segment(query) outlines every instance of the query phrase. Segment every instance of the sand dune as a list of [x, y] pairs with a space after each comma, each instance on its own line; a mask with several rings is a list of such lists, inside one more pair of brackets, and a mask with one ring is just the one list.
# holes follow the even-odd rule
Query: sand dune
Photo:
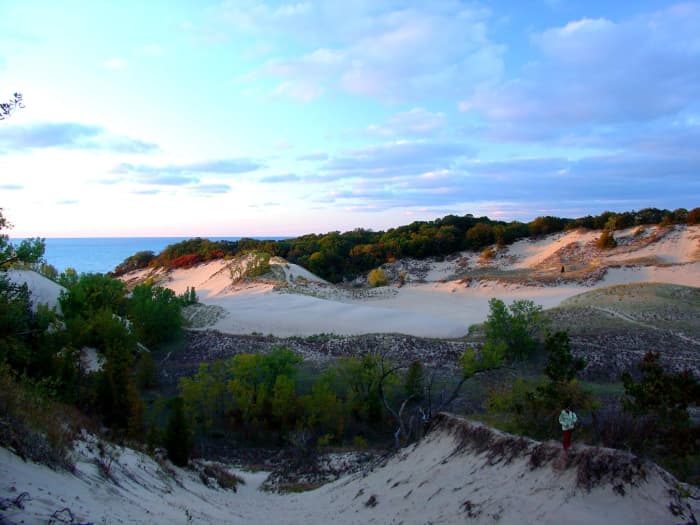
[[[700, 227], [659, 228], [654, 226], [643, 229], [641, 234], [637, 228], [615, 232], [620, 247], [607, 251], [598, 250], [593, 244], [601, 232], [579, 231], [552, 235], [540, 240], [522, 240], [501, 251], [498, 257], [485, 266], [494, 276], [484, 276], [485, 268], [478, 254], [466, 252], [444, 261], [400, 261], [397, 265], [406, 269], [408, 282], [401, 287], [393, 286], [359, 292], [328, 284], [299, 266], [274, 257], [270, 262], [277, 270], [275, 279], [257, 280], [232, 280], [232, 273], [239, 274], [238, 261], [218, 260], [190, 269], [158, 274], [165, 285], [180, 293], [194, 286], [202, 303], [220, 307], [225, 315], [212, 321], [211, 328], [234, 334], [260, 333], [281, 336], [306, 336], [321, 333], [352, 335], [367, 333], [398, 333], [428, 337], [459, 337], [465, 335], [470, 325], [484, 321], [488, 313], [488, 301], [494, 297], [510, 302], [517, 299], [530, 299], [547, 308], [557, 306], [565, 299], [594, 288], [634, 282], [662, 282], [700, 287]], [[602, 279], [579, 282], [557, 275], [563, 259], [569, 267], [576, 265], [600, 270], [604, 275]], [[146, 271], [126, 276], [131, 280], [143, 278]], [[542, 268], [548, 265], [555, 269], [549, 273]], [[505, 271], [508, 279], [497, 276]]]
[[654, 464], [644, 463], [623, 452], [575, 445], [568, 457], [561, 456], [559, 443], [542, 443], [515, 437], [448, 415], [443, 415], [436, 428], [420, 441], [369, 469], [308, 492], [283, 495], [258, 490], [268, 473], [236, 471], [246, 482], [235, 492], [204, 486], [196, 472], [172, 467], [173, 477], [149, 456], [127, 448], [106, 445], [106, 455], [114, 458], [109, 469], [111, 480], [106, 480], [98, 467], [100, 456], [95, 439], [87, 435], [76, 447], [76, 473], [57, 472], [30, 462], [25, 462], [7, 450], [0, 449], [0, 496], [9, 500], [27, 492], [23, 510], [9, 504], [2, 516], [10, 522], [45, 523], [56, 510], [69, 509], [76, 522], [106, 523], [299, 524], [423, 524], [427, 523], [576, 524], [604, 523], [627, 524], [670, 524], [690, 522], [691, 513], [699, 514], [697, 499], [680, 500], [678, 481]]

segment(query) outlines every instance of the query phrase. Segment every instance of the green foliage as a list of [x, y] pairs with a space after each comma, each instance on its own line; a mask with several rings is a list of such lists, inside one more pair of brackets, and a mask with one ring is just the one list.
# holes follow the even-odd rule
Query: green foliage
[[511, 384], [492, 391], [485, 404], [491, 421], [500, 428], [507, 431], [525, 435], [538, 439], [548, 439], [559, 435], [561, 430], [558, 424], [558, 418], [563, 406], [570, 404], [579, 415], [590, 411], [594, 406], [593, 397], [575, 380], [569, 382], [553, 384], [545, 379], [529, 380], [518, 378]]
[[383, 269], [374, 269], [369, 272], [368, 277], [368, 282], [369, 286], [374, 287], [385, 286], [389, 283], [385, 273]]
[[227, 361], [200, 365], [200, 371], [192, 378], [183, 378], [180, 382], [180, 391], [189, 419], [206, 432], [227, 421], [253, 436], [256, 432], [256, 428], [263, 424], [279, 431], [280, 435], [291, 429], [298, 418], [297, 411], [298, 404], [295, 381], [297, 366], [301, 361], [301, 357], [290, 350], [276, 347], [270, 354], [239, 354]]
[[190, 287], [188, 286], [185, 292], [177, 296], [178, 302], [183, 307], [199, 303], [198, 298], [196, 292], [195, 287]]
[[496, 239], [493, 226], [490, 224], [481, 222], [476, 224], [466, 232], [466, 238], [469, 248], [474, 250], [478, 250], [488, 246], [494, 243]]
[[132, 326], [132, 331], [137, 339], [145, 344], [154, 346], [178, 337], [181, 333], [183, 321], [181, 313], [181, 301], [172, 290], [161, 287], [145, 285], [139, 285], [134, 288], [127, 307], [127, 314]]
[[[341, 359], [337, 369], [337, 373], [341, 384], [346, 388], [345, 395], [352, 415], [356, 420], [377, 423], [382, 420], [382, 403], [379, 391], [379, 382], [382, 375], [381, 358], [375, 354], [365, 354], [360, 357], [346, 357]], [[398, 380], [392, 376], [389, 381], [385, 383], [385, 390], [393, 387]]]
[[529, 300], [515, 300], [508, 309], [502, 300], [494, 298], [489, 301], [490, 311], [487, 320], [484, 324], [485, 334], [485, 346], [494, 350], [504, 351], [504, 358], [515, 360], [524, 360], [531, 356], [537, 347], [539, 337], [546, 327], [547, 321], [542, 312], [542, 307]]
[[486, 405], [491, 417], [505, 430], [528, 435], [537, 438], [544, 439], [559, 434], [558, 416], [562, 408], [566, 406], [574, 407], [576, 412], [586, 412], [592, 409], [594, 405], [593, 396], [576, 381], [576, 376], [585, 366], [585, 361], [571, 355], [569, 338], [567, 332], [557, 332], [547, 336], [545, 343], [547, 354], [547, 363], [545, 367], [545, 378], [538, 380], [527, 380], [520, 378], [510, 385], [494, 390], [490, 395]]
[[302, 397], [301, 401], [304, 412], [304, 427], [311, 429], [317, 435], [325, 435], [333, 437], [338, 440], [342, 437], [346, 422], [346, 410], [342, 401], [333, 390], [330, 385], [327, 375], [323, 375], [318, 379], [313, 386], [310, 394]]
[[157, 374], [157, 368], [151, 353], [143, 350], [139, 355], [136, 369], [135, 378], [137, 386], [142, 389], [150, 389], [158, 385]]
[[655, 441], [652, 445], [664, 453], [678, 455], [697, 454], [700, 449], [700, 426], [691, 422], [688, 406], [700, 404], [700, 384], [690, 371], [684, 371], [677, 373], [667, 373], [659, 362], [659, 354], [655, 352], [648, 352], [638, 366], [642, 377], [636, 382], [630, 373], [625, 373], [622, 377], [627, 397], [623, 402], [624, 409], [635, 415], [650, 418], [653, 426]]
[[[42, 260], [45, 248], [45, 243], [43, 239], [37, 238], [25, 239], [18, 244], [10, 243], [7, 234], [0, 234], [0, 270], [6, 269], [10, 265], [19, 263], [28, 264], [36, 263]], [[0, 209], [0, 231], [6, 228], [11, 227], [2, 214], [2, 209]]]
[[467, 348], [461, 356], [459, 360], [461, 366], [463, 378], [469, 378], [480, 372], [500, 367], [503, 361], [505, 348], [502, 344], [487, 344], [482, 347], [481, 352], [477, 353], [473, 348]]
[[125, 284], [121, 281], [100, 273], [85, 273], [79, 275], [73, 285], [67, 281], [72, 278], [66, 274], [66, 279], [58, 279], [62, 283], [69, 284], [66, 292], [62, 292], [59, 298], [59, 302], [64, 316], [68, 319], [77, 317], [88, 318], [100, 310], [107, 310], [118, 315], [124, 315], [126, 311], [127, 300]]
[[193, 446], [193, 438], [185, 415], [183, 399], [177, 397], [171, 403], [170, 410], [171, 410], [166, 429], [164, 443], [170, 460], [176, 465], [183, 467], [188, 463]]
[[547, 363], [544, 371], [546, 376], [553, 382], [571, 382], [585, 367], [587, 362], [582, 358], [574, 358], [571, 353], [570, 340], [567, 332], [559, 331], [552, 334], [548, 334], [545, 341], [545, 348], [547, 352]]
[[97, 384], [96, 388], [97, 400], [97, 406], [105, 424], [112, 429], [123, 431], [128, 430], [129, 422], [133, 415], [132, 409], [137, 407], [133, 406], [134, 400], [129, 391], [134, 388], [131, 376], [131, 366], [133, 362], [132, 348], [122, 345], [122, 341], [115, 341], [106, 348], [106, 362], [102, 370], [97, 373]]
[[422, 400], [424, 393], [424, 368], [420, 361], [413, 361], [409, 366], [404, 381], [404, 393], [407, 398], [411, 398], [416, 401]]
[[227, 364], [223, 361], [217, 361], [211, 364], [201, 363], [197, 374], [190, 378], [185, 377], [180, 380], [179, 389], [184, 405], [188, 420], [205, 432], [209, 432], [214, 426], [223, 424], [225, 415], [232, 409], [231, 399], [226, 387], [229, 377]]

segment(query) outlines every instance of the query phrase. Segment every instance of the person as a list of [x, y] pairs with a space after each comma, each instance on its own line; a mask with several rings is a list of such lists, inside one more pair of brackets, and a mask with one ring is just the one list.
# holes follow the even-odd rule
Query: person
[[577, 421], [577, 415], [573, 412], [569, 406], [566, 406], [561, 412], [559, 416], [559, 424], [561, 425], [563, 433], [563, 448], [565, 452], [570, 448], [572, 430], [573, 430]]

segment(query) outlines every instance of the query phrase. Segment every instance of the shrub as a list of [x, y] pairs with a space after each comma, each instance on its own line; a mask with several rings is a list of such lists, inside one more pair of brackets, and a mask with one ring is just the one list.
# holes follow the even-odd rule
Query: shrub
[[482, 260], [490, 260], [494, 258], [496, 254], [496, 251], [491, 247], [487, 247], [482, 251], [480, 256]]
[[388, 283], [388, 279], [385, 273], [382, 269], [374, 269], [369, 272], [368, 277], [368, 282], [369, 286], [373, 287], [386, 286]]
[[174, 259], [168, 262], [168, 265], [172, 268], [188, 268], [200, 263], [202, 260], [200, 256], [196, 254], [185, 254]]
[[617, 247], [617, 242], [614, 236], [610, 230], [606, 229], [602, 233], [600, 237], [596, 241], [596, 246], [600, 249], [611, 249]]
[[1, 364], [0, 369], [0, 446], [12, 449], [20, 456], [47, 465], [52, 468], [63, 468], [71, 471], [74, 463], [71, 456], [72, 442], [78, 437], [81, 428], [89, 428], [93, 425], [74, 408], [52, 400], [50, 384], [46, 381], [34, 382], [17, 378], [7, 364]]
[[689, 211], [688, 211], [686, 219], [687, 224], [690, 225], [700, 224], [700, 207], [697, 207], [693, 209]]

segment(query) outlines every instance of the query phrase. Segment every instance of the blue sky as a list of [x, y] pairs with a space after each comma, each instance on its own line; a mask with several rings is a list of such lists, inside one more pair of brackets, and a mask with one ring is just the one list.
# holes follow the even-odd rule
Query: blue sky
[[649, 207], [692, 208], [700, 204], [700, 2], [573, 2], [568, 0], [459, 2], [335, 1], [111, 2], [0, 1], [0, 99], [9, 99], [16, 90], [23, 94], [26, 107], [0, 122], [0, 204], [14, 225], [14, 236], [290, 235], [365, 227], [377, 230], [451, 214], [487, 215], [493, 218], [528, 220], [540, 215], [576, 216]]

